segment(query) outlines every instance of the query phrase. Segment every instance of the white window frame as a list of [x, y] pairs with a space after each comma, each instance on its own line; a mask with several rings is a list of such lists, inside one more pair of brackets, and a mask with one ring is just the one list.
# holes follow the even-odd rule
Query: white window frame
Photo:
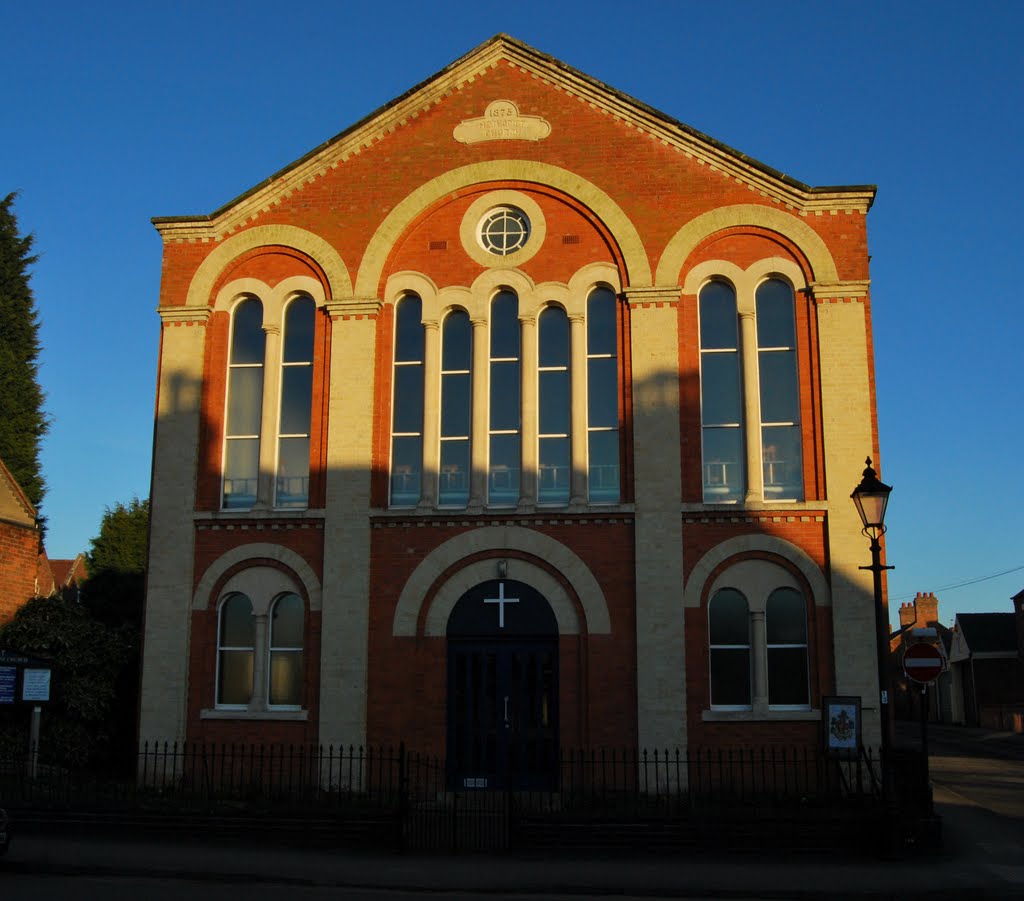
[[[439, 289], [426, 275], [405, 271], [389, 278], [384, 291], [385, 303], [396, 304], [406, 293], [415, 293], [421, 298], [424, 333], [424, 414], [422, 488], [418, 511], [465, 509], [470, 512], [509, 509], [508, 504], [490, 505], [487, 495], [489, 469], [490, 303], [496, 292], [507, 289], [519, 298], [521, 403], [521, 465], [518, 510], [613, 508], [623, 503], [622, 467], [620, 459], [620, 498], [618, 502], [588, 501], [588, 457], [586, 304], [592, 290], [606, 287], [617, 296], [622, 292], [618, 272], [612, 264], [590, 264], [581, 268], [567, 283], [534, 285], [521, 271], [500, 265], [504, 258], [488, 255], [491, 268], [476, 279], [470, 288], [452, 286]], [[568, 504], [542, 505], [538, 504], [538, 324], [540, 312], [549, 305], [561, 306], [569, 317], [571, 414], [570, 429], [571, 490]], [[471, 369], [470, 491], [467, 505], [439, 504], [440, 443], [454, 439], [440, 437], [442, 376], [450, 373], [442, 370], [444, 318], [455, 308], [467, 312], [472, 328]], [[528, 248], [541, 238], [534, 229]], [[390, 505], [390, 483], [387, 504], [396, 511], [410, 508]]]
[[[740, 501], [713, 501], [703, 495], [704, 468], [703, 425], [701, 463], [702, 502], [706, 505], [760, 503], [776, 505], [792, 505], [806, 499], [807, 489], [801, 453], [802, 499], [773, 498], [765, 492], [762, 434], [759, 370], [759, 351], [756, 327], [756, 292], [761, 283], [774, 278], [788, 284], [793, 294], [795, 317], [797, 294], [807, 286], [803, 273], [793, 261], [781, 258], [759, 260], [744, 270], [729, 261], [721, 260], [705, 261], [689, 271], [684, 281], [683, 294], [699, 296], [704, 286], [711, 281], [724, 281], [732, 286], [736, 294], [738, 322], [737, 338], [740, 368], [745, 460], [745, 498]], [[797, 383], [801, 380], [799, 361], [799, 333], [795, 332], [796, 343]], [[792, 423], [800, 427], [802, 449], [803, 429], [801, 423]], [[698, 354], [702, 357], [704, 353], [698, 343]]]
[[[704, 721], [726, 720], [817, 719], [820, 713], [813, 708], [811, 673], [812, 647], [810, 626], [814, 600], [808, 596], [807, 590], [788, 569], [776, 563], [758, 559], [748, 559], [739, 561], [724, 569], [707, 588], [707, 603], [706, 608], [709, 686], [708, 691], [708, 705], [703, 714]], [[751, 704], [748, 708], [710, 704], [710, 605], [716, 594], [724, 588], [734, 589], [746, 598], [750, 618]], [[781, 588], [794, 589], [804, 601], [806, 646], [804, 644], [809, 703], [802, 705], [770, 705], [769, 700], [768, 670], [767, 666], [768, 648], [766, 626], [767, 601], [774, 591]]]
[[[226, 379], [223, 408], [224, 436], [220, 453], [220, 498], [217, 509], [232, 516], [269, 510], [309, 510], [309, 502], [305, 507], [291, 506], [276, 508], [276, 482], [279, 462], [281, 395], [283, 363], [283, 330], [285, 309], [291, 301], [301, 296], [309, 296], [318, 310], [325, 302], [323, 287], [315, 278], [303, 276], [295, 276], [284, 280], [272, 288], [260, 280], [251, 278], [236, 279], [223, 287], [218, 294], [214, 306], [215, 310], [227, 312], [232, 317], [229, 329], [228, 360], [227, 367], [230, 371], [230, 353], [234, 322], [234, 310], [243, 299], [256, 298], [263, 305], [263, 329], [266, 335], [263, 365], [263, 391], [260, 434], [259, 439], [259, 463], [256, 501], [251, 508], [228, 508], [224, 506], [224, 467], [227, 451], [227, 414], [230, 401], [230, 379]], [[311, 365], [315, 370], [317, 349], [314, 343]]]

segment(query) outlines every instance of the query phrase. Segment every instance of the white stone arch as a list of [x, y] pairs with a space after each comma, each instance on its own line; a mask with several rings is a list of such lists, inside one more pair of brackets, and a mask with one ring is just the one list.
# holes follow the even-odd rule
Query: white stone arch
[[227, 265], [247, 251], [262, 247], [285, 246], [305, 254], [321, 267], [328, 281], [329, 292], [332, 298], [343, 298], [352, 296], [352, 285], [348, 270], [339, 254], [327, 241], [310, 231], [290, 225], [269, 225], [254, 227], [225, 240], [202, 261], [191, 281], [186, 302], [187, 306], [204, 307], [209, 304], [211, 292], [216, 281]]
[[571, 276], [568, 285], [571, 308], [567, 308], [570, 314], [586, 315], [587, 309], [587, 302], [594, 289], [600, 286], [607, 286], [617, 295], [621, 293], [622, 287], [621, 276], [617, 267], [607, 263], [598, 262], [584, 265]]
[[258, 560], [272, 560], [287, 566], [300, 580], [309, 600], [309, 611], [321, 610], [322, 604], [322, 592], [320, 583], [312, 569], [303, 558], [290, 549], [275, 544], [263, 543], [254, 543], [240, 546], [224, 553], [211, 564], [203, 574], [193, 595], [191, 609], [196, 610], [207, 610], [212, 591], [219, 579], [230, 569], [236, 565], [251, 560], [254, 567], [259, 567]]
[[623, 258], [630, 284], [634, 286], [651, 285], [651, 269], [646, 250], [636, 228], [622, 209], [608, 194], [591, 182], [566, 169], [535, 161], [510, 159], [476, 163], [451, 170], [427, 182], [414, 190], [396, 205], [380, 225], [368, 245], [357, 274], [355, 289], [357, 296], [376, 297], [388, 254], [409, 225], [432, 204], [446, 196], [467, 187], [494, 182], [531, 182], [552, 187], [578, 200], [595, 213], [612, 235]]
[[473, 305], [471, 316], [490, 319], [490, 303], [494, 295], [500, 290], [506, 288], [515, 293], [519, 301], [520, 315], [528, 305], [536, 290], [533, 280], [523, 272], [513, 269], [492, 269], [482, 273], [474, 280], [470, 290]]
[[[495, 559], [486, 559], [474, 562], [452, 574], [437, 590], [429, 607], [424, 627], [424, 635], [428, 637], [445, 637], [448, 620], [456, 604], [465, 593], [476, 585], [496, 578]], [[511, 558], [507, 563], [507, 578], [530, 585], [543, 595], [552, 609], [558, 626], [558, 635], [576, 635], [580, 633], [580, 623], [574, 604], [564, 588], [549, 572], [529, 561]]]
[[253, 615], [268, 615], [273, 606], [283, 595], [296, 593], [296, 586], [293, 579], [283, 572], [259, 563], [235, 573], [226, 583], [220, 591], [216, 602], [218, 614], [225, 601], [234, 594], [242, 594], [249, 600], [252, 606]]
[[806, 256], [813, 270], [813, 276], [817, 281], [831, 283], [839, 281], [836, 265], [828, 248], [822, 238], [803, 220], [788, 213], [758, 204], [738, 204], [713, 210], [696, 217], [681, 228], [668, 243], [657, 265], [656, 284], [663, 285], [676, 284], [685, 261], [702, 240], [720, 231], [739, 226], [756, 226], [785, 236], [795, 243]]
[[720, 543], [706, 553], [698, 562], [688, 578], [683, 595], [683, 606], [699, 608], [704, 587], [713, 571], [722, 564], [739, 555], [751, 552], [769, 553], [782, 558], [793, 564], [804, 577], [809, 585], [815, 607], [831, 607], [831, 592], [827, 581], [821, 569], [806, 552], [789, 542], [777, 537], [759, 534], [734, 537]]
[[772, 277], [781, 278], [790, 285], [794, 293], [806, 287], [806, 278], [799, 266], [791, 260], [778, 257], [771, 257], [754, 262], [745, 270], [726, 260], [711, 260], [700, 263], [687, 273], [683, 288], [684, 295], [697, 295], [707, 282], [719, 279], [730, 284], [736, 295], [738, 312], [754, 311], [756, 307], [756, 290], [762, 282]]
[[[583, 608], [584, 623], [577, 623], [577, 632], [582, 627], [590, 634], [608, 634], [611, 630], [610, 617], [603, 591], [587, 565], [565, 545], [535, 530], [517, 526], [494, 525], [482, 527], [450, 539], [435, 549], [420, 562], [403, 587], [393, 618], [393, 636], [415, 636], [424, 598], [443, 579], [446, 572], [467, 557], [486, 552], [517, 551], [545, 561], [556, 569], [572, 587]], [[448, 613], [464, 591], [456, 574], [448, 577], [435, 593], [425, 622], [436, 630], [438, 622], [446, 623]], [[529, 577], [520, 580], [537, 585], [533, 578], [542, 568], [518, 559], [508, 559], [509, 578], [519, 569]], [[476, 578], [482, 570], [473, 569], [472, 584], [496, 577], [495, 560], [485, 560], [487, 574], [482, 578]], [[552, 589], [553, 597], [548, 595], [561, 629], [564, 621], [568, 625], [567, 613], [559, 619], [559, 593]], [[575, 616], [575, 609], [562, 588], [561, 593]], [[538, 584], [538, 591], [547, 591]]]

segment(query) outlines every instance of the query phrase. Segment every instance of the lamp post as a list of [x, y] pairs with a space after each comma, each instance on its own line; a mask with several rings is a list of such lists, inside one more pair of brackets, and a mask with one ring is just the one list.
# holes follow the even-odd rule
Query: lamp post
[[893, 567], [882, 565], [880, 539], [886, 530], [884, 520], [889, 496], [892, 488], [879, 480], [868, 456], [862, 479], [851, 495], [863, 524], [862, 533], [869, 538], [873, 564], [858, 568], [871, 571], [873, 575], [879, 693], [880, 705], [882, 801], [887, 821], [885, 825], [888, 851], [895, 853], [895, 798], [891, 760], [892, 728], [890, 709], [889, 626], [882, 599], [882, 572]]

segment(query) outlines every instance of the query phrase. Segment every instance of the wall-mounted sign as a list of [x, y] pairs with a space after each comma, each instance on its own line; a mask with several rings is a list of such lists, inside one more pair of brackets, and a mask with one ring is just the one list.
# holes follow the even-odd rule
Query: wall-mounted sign
[[52, 664], [47, 660], [20, 652], [0, 648], [0, 705], [22, 703], [38, 704], [50, 701], [51, 691]]
[[50, 697], [51, 669], [31, 669], [25, 668], [23, 676], [22, 700], [32, 702], [44, 702], [49, 701]]
[[16, 697], [17, 667], [13, 666], [0, 666], [0, 704], [14, 704]]
[[823, 698], [823, 718], [825, 751], [832, 756], [856, 756], [862, 742], [861, 725], [861, 698], [854, 696], [830, 696]]

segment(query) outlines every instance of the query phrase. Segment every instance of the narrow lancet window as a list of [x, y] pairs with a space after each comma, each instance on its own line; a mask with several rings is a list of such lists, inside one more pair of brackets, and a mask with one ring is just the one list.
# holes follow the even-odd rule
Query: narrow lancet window
[[277, 471], [275, 486], [275, 506], [285, 508], [306, 508], [309, 497], [310, 435], [312, 397], [315, 314], [315, 303], [309, 296], [300, 296], [289, 302], [285, 310], [282, 352]]
[[798, 500], [804, 499], [800, 417], [800, 405], [793, 295], [791, 287], [780, 279], [770, 279], [759, 286], [756, 293], [756, 311], [760, 397], [762, 451], [765, 500]]
[[259, 468], [265, 345], [262, 302], [255, 298], [246, 298], [237, 304], [232, 312], [226, 412], [222, 499], [223, 509], [249, 509], [256, 503]]
[[549, 306], [539, 316], [538, 439], [538, 503], [565, 505], [569, 502], [571, 466], [570, 426], [571, 418], [570, 353], [569, 321], [565, 311], [559, 307]]
[[617, 325], [617, 304], [615, 295], [610, 289], [602, 287], [594, 290], [589, 296], [587, 306], [587, 370], [588, 484], [589, 498], [592, 503], [617, 503], [620, 499], [620, 432], [618, 394]]
[[520, 336], [517, 295], [509, 291], [501, 291], [492, 299], [490, 321], [490, 378], [489, 425], [488, 504], [496, 506], [514, 506], [519, 500], [520, 476], [521, 409]]
[[736, 296], [732, 287], [724, 282], [712, 281], [702, 289], [699, 296], [703, 486], [704, 501], [710, 503], [734, 503], [742, 500], [745, 488], [743, 407], [741, 389]]
[[472, 383], [471, 375], [472, 339], [470, 319], [466, 311], [454, 310], [444, 318], [442, 333], [441, 403], [440, 432], [440, 466], [438, 492], [438, 502], [440, 506], [464, 507], [468, 504], [470, 487], [470, 466]]
[[413, 507], [419, 502], [421, 491], [423, 448], [424, 372], [424, 330], [422, 324], [422, 302], [419, 296], [410, 294], [400, 299], [396, 311], [393, 379], [392, 442], [390, 490], [390, 505], [396, 507]]

